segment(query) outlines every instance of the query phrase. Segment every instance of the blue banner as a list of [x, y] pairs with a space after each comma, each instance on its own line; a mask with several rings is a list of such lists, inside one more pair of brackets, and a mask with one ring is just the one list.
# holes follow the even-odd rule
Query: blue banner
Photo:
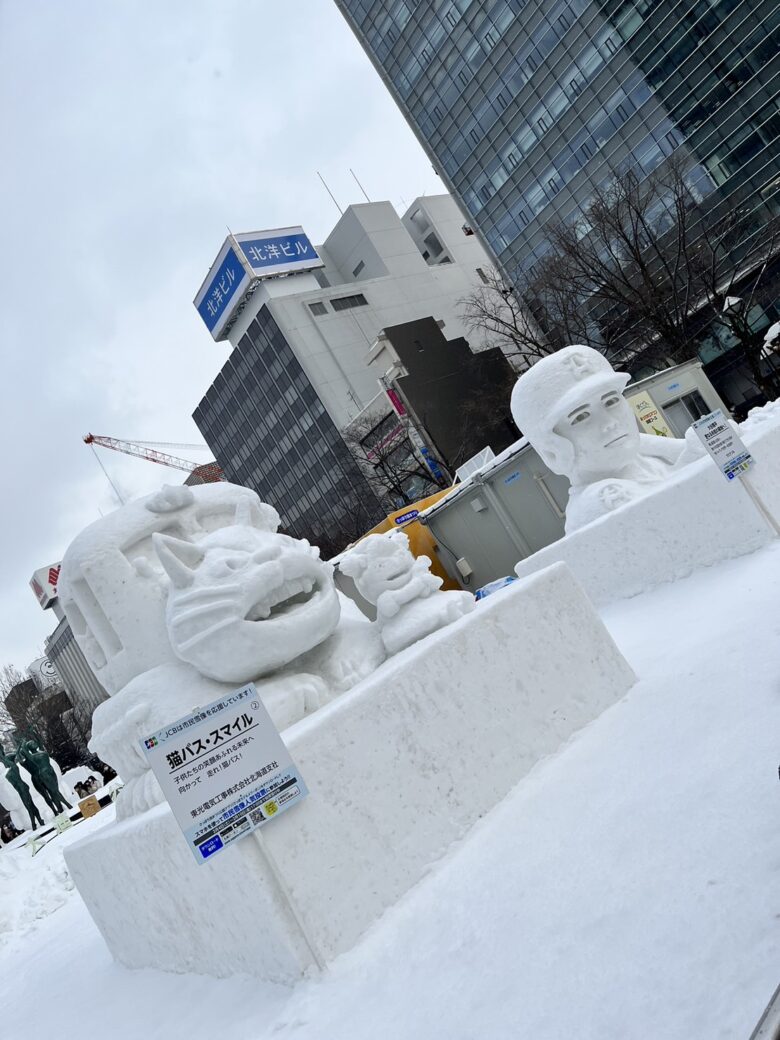
[[271, 274], [274, 268], [289, 269], [290, 265], [308, 266], [321, 264], [319, 256], [305, 233], [296, 232], [276, 237], [266, 237], [255, 239], [239, 239], [240, 247], [253, 270]]
[[232, 309], [231, 301], [236, 294], [245, 276], [245, 271], [234, 251], [230, 247], [223, 261], [210, 282], [201, 301], [197, 306], [199, 312], [209, 331], [213, 331], [218, 322]]

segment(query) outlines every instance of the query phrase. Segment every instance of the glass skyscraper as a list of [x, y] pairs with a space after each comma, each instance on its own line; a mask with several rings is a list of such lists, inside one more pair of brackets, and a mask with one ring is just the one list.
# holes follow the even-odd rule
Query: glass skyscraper
[[723, 208], [749, 202], [758, 223], [780, 213], [780, 6], [776, 0], [517, 0], [336, 0], [442, 177], [509, 278], [545, 254], [549, 223], [574, 219], [615, 170], [629, 167], [646, 176], [675, 154], [691, 169], [700, 194]]

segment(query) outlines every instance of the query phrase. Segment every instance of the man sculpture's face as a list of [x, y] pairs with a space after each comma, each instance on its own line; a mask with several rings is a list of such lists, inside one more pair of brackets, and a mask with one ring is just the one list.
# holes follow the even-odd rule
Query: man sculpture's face
[[639, 449], [639, 431], [630, 406], [618, 390], [609, 390], [603, 393], [592, 394], [559, 420], [553, 431], [570, 442], [574, 450], [574, 472], [570, 475], [574, 483], [588, 483], [620, 475], [636, 460]]

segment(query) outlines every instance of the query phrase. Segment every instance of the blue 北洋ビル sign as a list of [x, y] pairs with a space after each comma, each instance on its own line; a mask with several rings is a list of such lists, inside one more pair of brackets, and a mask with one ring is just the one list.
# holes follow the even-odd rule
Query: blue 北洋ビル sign
[[228, 248], [224, 258], [200, 295], [200, 300], [196, 302], [196, 307], [208, 329], [213, 333], [218, 325], [223, 325], [239, 301], [241, 293], [250, 279], [233, 248]]
[[248, 233], [235, 236], [238, 243], [249, 265], [253, 270], [264, 276], [324, 265], [302, 228], [291, 228], [272, 232], [264, 232]]

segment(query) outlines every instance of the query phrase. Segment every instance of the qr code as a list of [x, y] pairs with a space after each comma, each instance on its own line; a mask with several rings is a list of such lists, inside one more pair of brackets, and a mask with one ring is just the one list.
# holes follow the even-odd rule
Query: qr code
[[250, 819], [253, 825], [256, 825], [264, 821], [266, 818], [261, 809], [256, 809], [250, 813]]

